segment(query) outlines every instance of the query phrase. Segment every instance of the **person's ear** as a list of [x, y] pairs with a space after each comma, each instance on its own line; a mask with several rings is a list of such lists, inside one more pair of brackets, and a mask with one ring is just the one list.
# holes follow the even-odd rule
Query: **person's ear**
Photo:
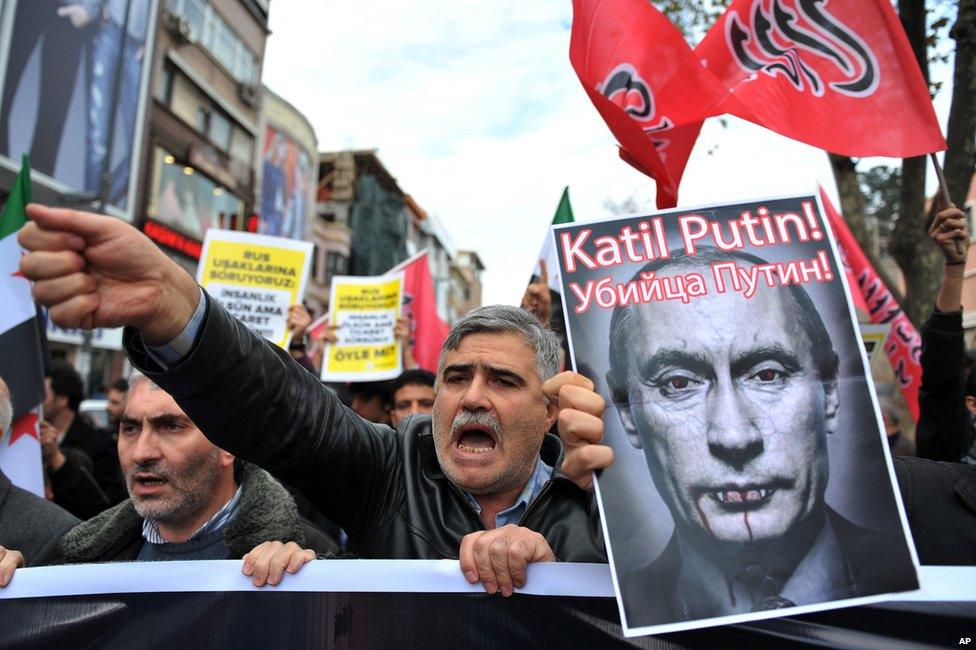
[[633, 417], [629, 401], [629, 394], [626, 388], [626, 383], [624, 379], [617, 376], [610, 370], [606, 375], [606, 380], [610, 389], [611, 395], [623, 428], [632, 446], [638, 449], [642, 449], [642, 444]]
[[839, 405], [839, 398], [837, 382], [835, 381], [824, 382], [825, 398], [825, 426], [827, 433], [833, 434], [837, 428]]
[[964, 402], [966, 407], [972, 414], [976, 415], [976, 396], [966, 395]]
[[553, 402], [548, 399], [545, 399], [547, 410], [547, 426], [546, 430], [549, 431], [555, 423], [557, 421], [559, 409], [558, 404]]
[[234, 455], [226, 451], [219, 449], [220, 466], [224, 468], [233, 466], [235, 459]]

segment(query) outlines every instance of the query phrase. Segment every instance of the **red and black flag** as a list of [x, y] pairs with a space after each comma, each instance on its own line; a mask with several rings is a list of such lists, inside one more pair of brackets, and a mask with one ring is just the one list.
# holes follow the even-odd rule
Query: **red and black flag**
[[574, 14], [570, 50], [570, 60], [587, 94], [619, 143], [621, 158], [657, 182], [657, 205], [662, 208], [675, 206], [677, 199], [677, 187], [704, 118], [714, 113], [727, 91], [698, 61], [680, 33], [667, 18], [645, 0], [573, 0]]

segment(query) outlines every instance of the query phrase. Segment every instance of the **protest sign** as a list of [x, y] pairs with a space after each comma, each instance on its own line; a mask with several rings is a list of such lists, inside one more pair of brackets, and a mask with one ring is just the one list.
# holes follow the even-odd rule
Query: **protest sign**
[[893, 474], [865, 354], [835, 244], [817, 195], [675, 210], [554, 228], [562, 269], [563, 299], [575, 369], [591, 378], [609, 405], [605, 415], [606, 441], [614, 450], [615, 463], [599, 476], [597, 488], [624, 629], [629, 635], [680, 630], [864, 603], [883, 595], [917, 588], [917, 562]]
[[332, 279], [330, 301], [330, 323], [336, 327], [337, 343], [326, 346], [323, 356], [322, 379], [326, 381], [374, 381], [394, 378], [402, 372], [401, 345], [394, 335], [394, 328], [400, 314], [403, 290], [403, 272], [377, 277], [351, 277], [337, 276]]
[[251, 329], [281, 347], [286, 347], [290, 336], [286, 326], [289, 306], [302, 301], [310, 268], [313, 243], [242, 232], [211, 229], [206, 234], [197, 275], [197, 282], [229, 312]]

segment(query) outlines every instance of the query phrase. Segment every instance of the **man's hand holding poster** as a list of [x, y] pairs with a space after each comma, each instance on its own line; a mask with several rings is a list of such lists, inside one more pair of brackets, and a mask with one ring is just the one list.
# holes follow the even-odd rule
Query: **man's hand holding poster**
[[605, 442], [615, 450], [615, 463], [598, 477], [597, 486], [623, 625], [629, 635], [680, 630], [876, 601], [879, 595], [917, 589], [916, 560], [893, 476], [865, 356], [835, 246], [816, 195], [663, 212], [553, 228], [562, 267], [563, 298], [575, 368], [592, 379], [608, 403]]
[[227, 310], [251, 329], [281, 347], [286, 347], [290, 336], [286, 325], [289, 306], [302, 301], [310, 268], [313, 243], [244, 232], [210, 229], [206, 233], [196, 280]]
[[331, 324], [336, 327], [337, 342], [326, 346], [323, 357], [322, 379], [326, 381], [369, 381], [396, 378], [402, 371], [401, 346], [393, 332], [400, 314], [403, 290], [403, 272], [380, 277], [334, 277], [331, 286]]

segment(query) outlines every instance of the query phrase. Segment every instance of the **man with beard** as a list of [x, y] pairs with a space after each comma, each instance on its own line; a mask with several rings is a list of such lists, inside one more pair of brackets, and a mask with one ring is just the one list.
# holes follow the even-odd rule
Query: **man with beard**
[[[508, 595], [524, 584], [526, 563], [547, 560], [605, 562], [598, 510], [589, 488], [592, 468], [607, 464], [613, 453], [597, 444], [603, 437], [603, 400], [593, 390], [592, 382], [571, 372], [558, 375], [559, 345], [555, 335], [522, 309], [500, 306], [477, 308], [455, 324], [442, 349], [433, 416], [409, 415], [395, 430], [360, 419], [286, 353], [236, 321], [143, 235], [118, 219], [32, 204], [26, 209], [32, 220], [20, 231], [19, 240], [30, 252], [21, 259], [21, 270], [34, 282], [34, 297], [51, 308], [51, 317], [62, 326], [129, 325], [123, 338], [132, 363], [173, 395], [180, 407], [218, 446], [272, 471], [303, 492], [321, 512], [348, 532], [352, 553], [375, 558], [457, 558], [468, 581], [482, 581], [487, 592]], [[546, 433], [557, 420], [561, 439]]]
[[[914, 584], [910, 554], [895, 531], [890, 534], [869, 530], [846, 519], [825, 502], [829, 471], [827, 436], [838, 428], [838, 357], [814, 304], [801, 286], [770, 288], [761, 286], [749, 300], [734, 291], [708, 293], [688, 305], [674, 301], [617, 307], [611, 320], [608, 381], [624, 431], [633, 445], [643, 450], [653, 483], [674, 520], [674, 532], [663, 553], [642, 569], [619, 576], [628, 625], [636, 627], [843, 599], [907, 589]], [[707, 270], [710, 264], [733, 261], [742, 268], [766, 262], [751, 255], [713, 250], [702, 250], [694, 257], [677, 256], [645, 265], [637, 274], [667, 275]]]
[[108, 428], [114, 441], [117, 437], [118, 429], [124, 409], [125, 401], [128, 390], [128, 381], [123, 378], [114, 381], [107, 391], [107, 407], [109, 422]]
[[70, 530], [60, 541], [61, 563], [81, 563], [134, 560], [142, 561], [224, 559], [240, 559], [260, 545], [274, 541], [287, 545], [290, 552], [304, 546], [314, 552], [295, 555], [296, 566], [288, 566], [291, 573], [318, 553], [336, 553], [337, 547], [331, 539], [299, 517], [295, 504], [286, 490], [265, 472], [240, 460], [211, 444], [169, 395], [144, 376], [133, 377], [120, 425], [118, 449], [129, 499]]

